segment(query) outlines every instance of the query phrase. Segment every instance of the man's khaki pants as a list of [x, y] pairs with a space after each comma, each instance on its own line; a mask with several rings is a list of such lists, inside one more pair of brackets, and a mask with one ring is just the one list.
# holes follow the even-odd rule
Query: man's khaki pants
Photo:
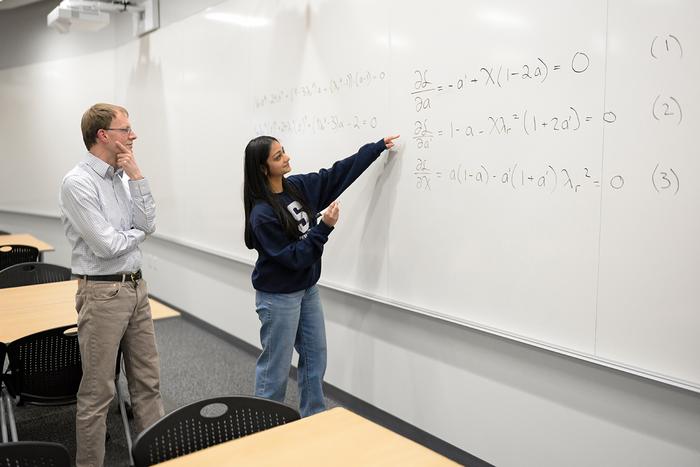
[[159, 360], [145, 281], [141, 279], [136, 284], [130, 280], [121, 282], [88, 281], [80, 278], [76, 299], [76, 308], [78, 312], [78, 335], [81, 354], [83, 374], [77, 397], [76, 432], [77, 442], [76, 467], [102, 467], [104, 458], [107, 413], [115, 394], [115, 372], [118, 349], [121, 343], [128, 385], [137, 433], [151, 425], [164, 415], [160, 392]]

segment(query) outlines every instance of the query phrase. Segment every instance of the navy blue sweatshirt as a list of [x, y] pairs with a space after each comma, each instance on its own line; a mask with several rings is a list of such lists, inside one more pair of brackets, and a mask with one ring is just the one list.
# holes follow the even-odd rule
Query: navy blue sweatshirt
[[302, 235], [298, 240], [293, 240], [288, 237], [270, 205], [264, 201], [259, 201], [251, 210], [250, 221], [258, 257], [252, 276], [252, 283], [256, 290], [273, 293], [288, 293], [303, 290], [316, 284], [321, 274], [321, 258], [324, 246], [333, 228], [322, 222], [318, 222], [313, 214], [322, 211], [358, 178], [379, 156], [386, 148], [383, 138], [379, 142], [362, 146], [356, 154], [334, 163], [330, 169], [322, 169], [317, 173], [290, 176], [285, 179], [300, 192], [309, 207], [314, 213], [305, 213], [298, 202], [294, 201], [288, 193], [283, 192], [276, 195], [297, 221]]

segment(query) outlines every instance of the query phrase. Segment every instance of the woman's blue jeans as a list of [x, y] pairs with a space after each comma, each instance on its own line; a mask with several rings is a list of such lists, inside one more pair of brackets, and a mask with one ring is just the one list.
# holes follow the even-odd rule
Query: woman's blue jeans
[[300, 412], [303, 417], [325, 410], [325, 404], [322, 385], [326, 367], [327, 353], [324, 318], [318, 287], [315, 285], [305, 290], [291, 293], [268, 293], [256, 290], [256, 310], [261, 323], [260, 337], [263, 350], [257, 361], [256, 368], [255, 395], [261, 397], [283, 402], [285, 397], [287, 382], [294, 348], [299, 355], [298, 366], [298, 384], [300, 396]]

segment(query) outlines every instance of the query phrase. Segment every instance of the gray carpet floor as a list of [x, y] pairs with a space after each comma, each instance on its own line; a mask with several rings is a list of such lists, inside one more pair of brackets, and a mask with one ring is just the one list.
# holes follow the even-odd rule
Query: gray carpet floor
[[[161, 358], [161, 390], [166, 413], [194, 401], [214, 396], [240, 394], [248, 395], [253, 394], [255, 357], [183, 318], [173, 318], [155, 322], [158, 346]], [[21, 406], [15, 409], [19, 440], [34, 440], [58, 442], [66, 446], [73, 460], [75, 456], [75, 405], [60, 407]], [[105, 467], [128, 466], [127, 443], [116, 400], [109, 411], [107, 426], [109, 437], [106, 443]], [[295, 381], [289, 380], [286, 403], [298, 408], [298, 394]], [[328, 408], [340, 405], [337, 401], [327, 399]], [[127, 394], [125, 381], [121, 379], [122, 393]]]

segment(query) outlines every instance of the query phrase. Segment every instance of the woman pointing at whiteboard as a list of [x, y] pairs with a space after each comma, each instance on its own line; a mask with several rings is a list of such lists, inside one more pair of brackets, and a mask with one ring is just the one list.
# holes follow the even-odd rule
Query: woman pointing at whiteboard
[[[244, 176], [245, 240], [247, 248], [257, 250], [258, 256], [252, 276], [252, 284], [256, 291], [256, 310], [261, 323], [260, 333], [262, 352], [256, 363], [255, 396], [284, 401], [293, 348], [299, 353], [298, 376], [301, 416], [307, 416], [325, 410], [322, 384], [326, 366], [326, 342], [323, 312], [316, 284], [320, 276], [323, 249], [339, 218], [340, 207], [335, 199], [358, 178], [384, 150], [393, 148], [396, 135], [362, 146], [356, 154], [336, 162], [331, 168], [308, 174], [285, 176], [291, 171], [290, 158], [278, 140], [269, 136], [259, 136], [250, 141], [245, 149]], [[317, 222], [317, 214], [325, 209], [321, 219]]]

